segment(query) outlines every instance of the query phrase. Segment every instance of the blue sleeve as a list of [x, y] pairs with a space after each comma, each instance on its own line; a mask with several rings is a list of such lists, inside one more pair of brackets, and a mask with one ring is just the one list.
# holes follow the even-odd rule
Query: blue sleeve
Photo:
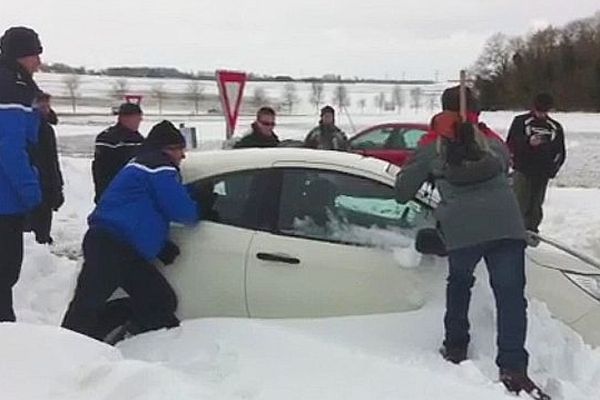
[[[30, 161], [27, 146], [37, 135], [39, 121], [33, 110], [19, 105], [3, 104], [0, 110], [0, 171], [7, 178], [20, 201], [28, 209], [32, 209], [41, 202], [41, 191], [38, 176]], [[31, 134], [34, 128], [35, 135]]]
[[172, 222], [177, 222], [190, 225], [200, 221], [200, 207], [190, 196], [186, 188], [180, 181], [178, 172], [173, 168], [166, 168], [157, 173], [151, 175], [150, 180], [158, 206], [162, 213]]

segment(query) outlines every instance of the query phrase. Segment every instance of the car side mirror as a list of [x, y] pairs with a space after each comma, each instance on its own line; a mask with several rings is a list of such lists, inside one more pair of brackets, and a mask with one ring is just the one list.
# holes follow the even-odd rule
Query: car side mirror
[[416, 237], [415, 243], [415, 247], [418, 252], [422, 254], [436, 255], [437, 256], [444, 257], [448, 255], [447, 250], [443, 239], [439, 230], [434, 228], [423, 228], [418, 231]]

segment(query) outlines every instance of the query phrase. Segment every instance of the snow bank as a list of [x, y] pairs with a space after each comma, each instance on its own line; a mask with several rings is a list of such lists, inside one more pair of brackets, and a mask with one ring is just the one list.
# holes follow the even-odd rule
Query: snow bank
[[[436, 352], [441, 342], [444, 307], [445, 261], [429, 258], [430, 263], [418, 263], [430, 284], [429, 303], [420, 311], [398, 314], [307, 320], [264, 320], [208, 319], [185, 322], [180, 328], [149, 333], [128, 340], [113, 348], [57, 327], [70, 298], [79, 266], [76, 259], [85, 227], [85, 219], [92, 205], [91, 195], [90, 160], [65, 158], [61, 161], [65, 172], [67, 202], [58, 214], [53, 232], [56, 244], [52, 246], [39, 246], [29, 234], [26, 238], [26, 255], [21, 278], [15, 290], [15, 305], [19, 320], [36, 324], [0, 324], [0, 383], [2, 398], [19, 400], [56, 399], [262, 399], [392, 399], [407, 398], [418, 400], [441, 398], [450, 400], [511, 399], [497, 381], [497, 370], [495, 366], [495, 311], [485, 269], [478, 268], [470, 315], [473, 337], [468, 361], [457, 367], [444, 362]], [[597, 398], [600, 388], [600, 350], [585, 345], [577, 334], [553, 318], [543, 304], [533, 300], [529, 309], [529, 330], [527, 347], [531, 355], [530, 370], [532, 377], [557, 399], [573, 400]], [[542, 233], [600, 257], [600, 236], [596, 228], [600, 222], [600, 190], [552, 188], [549, 193]], [[413, 257], [413, 251], [406, 237], [365, 229], [363, 234], [387, 244], [399, 243], [396, 257]]]

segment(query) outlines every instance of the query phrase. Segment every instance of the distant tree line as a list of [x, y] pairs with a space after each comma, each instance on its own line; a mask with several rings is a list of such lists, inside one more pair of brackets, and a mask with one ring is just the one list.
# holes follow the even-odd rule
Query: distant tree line
[[574, 21], [561, 28], [551, 26], [524, 37], [511, 37], [498, 33], [489, 38], [474, 67], [474, 72], [477, 77], [476, 86], [479, 92], [483, 109], [510, 109], [527, 107], [535, 94], [542, 91], [549, 92], [554, 96], [557, 109], [565, 110], [600, 111], [600, 12], [593, 17]]
[[[193, 80], [208, 80], [212, 81], [215, 79], [214, 72], [199, 71], [197, 72], [182, 72], [176, 68], [158, 67], [113, 67], [102, 69], [88, 69], [84, 67], [75, 67], [62, 63], [52, 63], [48, 64], [43, 64], [41, 69], [43, 72], [54, 73], [86, 75], [99, 75], [119, 77], [169, 78], [173, 78]], [[320, 77], [310, 77], [296, 78], [286, 75], [273, 75], [258, 74], [250, 72], [248, 75], [248, 81], [267, 82], [303, 82], [346, 83], [406, 84], [430, 84], [435, 82], [428, 80], [403, 80], [381, 79], [343, 78], [339, 75], [331, 74], [327, 74]]]

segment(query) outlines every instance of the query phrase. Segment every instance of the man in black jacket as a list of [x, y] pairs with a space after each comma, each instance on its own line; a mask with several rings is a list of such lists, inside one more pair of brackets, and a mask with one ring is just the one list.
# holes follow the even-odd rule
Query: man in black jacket
[[34, 231], [36, 241], [41, 244], [52, 244], [53, 240], [50, 234], [51, 230], [52, 216], [53, 211], [58, 211], [64, 202], [63, 187], [63, 180], [58, 157], [55, 131], [53, 127], [58, 121], [57, 116], [50, 106], [50, 95], [42, 92], [37, 97], [36, 104], [41, 116], [38, 141], [37, 145], [33, 146], [30, 152], [33, 164], [38, 169], [42, 193], [42, 203], [28, 216], [25, 231]]
[[144, 139], [138, 130], [142, 119], [142, 111], [138, 104], [130, 103], [124, 103], [119, 108], [117, 124], [106, 129], [97, 136], [95, 143], [95, 148], [94, 159], [92, 163], [92, 170], [95, 188], [95, 195], [94, 202], [98, 203], [101, 196], [117, 173], [137, 154], [138, 150]]
[[280, 143], [279, 139], [273, 130], [275, 126], [275, 111], [270, 107], [261, 107], [257, 113], [256, 120], [251, 127], [251, 132], [246, 135], [234, 144], [234, 148], [239, 149], [237, 148], [266, 147], [277, 147]]
[[548, 93], [540, 93], [534, 98], [532, 111], [515, 117], [510, 128], [507, 139], [507, 143], [512, 153], [514, 173], [513, 178], [513, 188], [517, 197], [525, 223], [526, 229], [537, 233], [543, 216], [542, 207], [549, 179], [554, 178], [565, 161], [566, 154], [563, 129], [560, 123], [548, 116], [548, 112], [553, 106], [553, 98]]

